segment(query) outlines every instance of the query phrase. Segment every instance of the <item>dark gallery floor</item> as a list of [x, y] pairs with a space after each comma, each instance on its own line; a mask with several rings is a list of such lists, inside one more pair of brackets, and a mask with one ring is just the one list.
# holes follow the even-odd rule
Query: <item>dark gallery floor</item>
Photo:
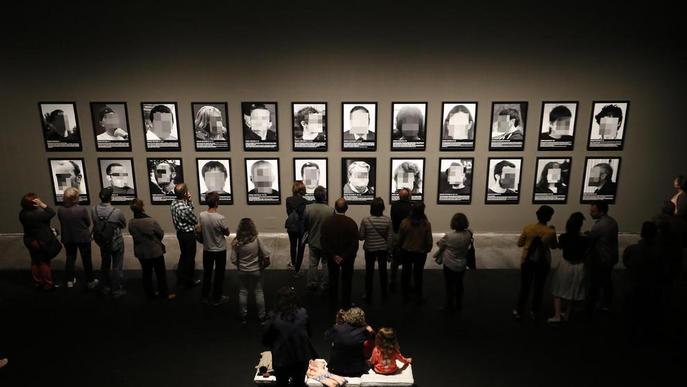
[[[199, 288], [182, 294], [173, 302], [149, 302], [144, 299], [139, 282], [140, 272], [128, 272], [128, 295], [117, 301], [75, 289], [44, 293], [31, 288], [27, 272], [0, 272], [0, 357], [9, 356], [10, 364], [0, 372], [0, 386], [216, 386], [251, 386], [253, 367], [261, 350], [259, 325], [255, 320], [243, 328], [236, 318], [236, 280], [230, 271], [227, 292], [231, 297], [231, 303], [217, 308], [202, 306], [199, 301]], [[568, 386], [681, 385], [671, 380], [686, 364], [684, 328], [687, 314], [684, 301], [672, 321], [672, 327], [660, 332], [660, 344], [635, 345], [628, 339], [626, 319], [622, 310], [622, 272], [616, 272], [616, 310], [591, 322], [573, 321], [560, 327], [529, 321], [515, 322], [510, 314], [518, 284], [518, 270], [489, 270], [467, 273], [464, 314], [460, 317], [447, 317], [439, 311], [443, 293], [441, 271], [426, 271], [427, 303], [405, 305], [395, 298], [384, 304], [363, 305], [374, 328], [386, 325], [397, 328], [403, 353], [414, 358], [414, 373], [417, 386]], [[305, 294], [302, 278], [295, 283], [310, 313], [314, 346], [326, 357], [328, 352], [323, 333], [333, 319], [321, 295]], [[266, 275], [268, 306], [277, 287], [292, 282], [290, 274], [284, 271], [268, 271]], [[363, 272], [355, 272], [354, 289], [363, 289]], [[686, 290], [684, 282], [680, 294], [683, 301]]]

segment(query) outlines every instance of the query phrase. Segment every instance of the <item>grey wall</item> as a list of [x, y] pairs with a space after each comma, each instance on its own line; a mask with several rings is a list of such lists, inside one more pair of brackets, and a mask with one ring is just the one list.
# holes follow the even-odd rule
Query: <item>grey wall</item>
[[[436, 230], [447, 230], [450, 217], [456, 210], [468, 213], [474, 229], [483, 232], [516, 232], [533, 217], [532, 192], [536, 156], [572, 155], [573, 159], [569, 204], [556, 206], [555, 224], [562, 229], [569, 213], [586, 208], [578, 203], [585, 156], [623, 156], [617, 203], [612, 209], [623, 231], [637, 231], [642, 221], [656, 213], [661, 203], [671, 192], [671, 176], [687, 172], [682, 153], [687, 135], [679, 122], [684, 103], [684, 47], [677, 43], [678, 29], [669, 16], [663, 26], [649, 29], [636, 27], [655, 16], [649, 11], [613, 7], [566, 10], [561, 18], [559, 8], [517, 9], [481, 6], [404, 8], [397, 4], [378, 5], [350, 2], [345, 7], [325, 9], [325, 5], [306, 6], [297, 2], [270, 8], [260, 1], [243, 6], [195, 9], [195, 3], [123, 6], [112, 3], [105, 7], [88, 3], [19, 10], [3, 27], [2, 112], [3, 141], [0, 145], [2, 191], [0, 233], [21, 231], [16, 215], [20, 196], [27, 191], [35, 191], [52, 203], [47, 157], [85, 157], [92, 201], [100, 188], [96, 157], [134, 157], [138, 191], [148, 203], [145, 157], [178, 156], [184, 158], [186, 179], [196, 197], [195, 158], [216, 154], [193, 150], [191, 101], [228, 101], [235, 204], [220, 209], [235, 225], [240, 217], [251, 216], [266, 233], [283, 231], [283, 206], [246, 206], [243, 158], [264, 155], [281, 157], [281, 192], [290, 193], [293, 157], [329, 157], [330, 201], [340, 194], [340, 157], [370, 153], [340, 152], [341, 101], [365, 100], [378, 101], [378, 194], [389, 201], [389, 157], [426, 157], [425, 194], [429, 217]], [[76, 101], [84, 146], [83, 154], [44, 151], [36, 102], [43, 100]], [[631, 100], [625, 147], [623, 152], [587, 152], [586, 145], [593, 100]], [[275, 154], [242, 151], [240, 102], [252, 99], [279, 102], [280, 151]], [[537, 144], [542, 100], [579, 100], [575, 151], [571, 152], [537, 152]], [[90, 101], [128, 101], [133, 152], [96, 152], [89, 108]], [[330, 138], [328, 153], [291, 152], [291, 101], [328, 101]], [[488, 152], [491, 101], [529, 100], [528, 131], [524, 152]], [[441, 101], [479, 100], [476, 150], [472, 153], [439, 152]], [[140, 101], [178, 101], [182, 152], [145, 152]], [[428, 139], [426, 152], [390, 152], [391, 101], [428, 101]], [[483, 205], [488, 156], [524, 156], [521, 201], [519, 206]], [[436, 200], [438, 157], [475, 156], [473, 204], [466, 206], [438, 206]], [[159, 219], [167, 231], [172, 230], [168, 207], [148, 206], [148, 213]], [[354, 206], [350, 212], [357, 221], [368, 212], [367, 206]]]

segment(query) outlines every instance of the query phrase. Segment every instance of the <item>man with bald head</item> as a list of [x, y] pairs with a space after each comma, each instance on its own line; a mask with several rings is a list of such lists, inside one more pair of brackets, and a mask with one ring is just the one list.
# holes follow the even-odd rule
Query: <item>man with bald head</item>
[[[344, 198], [339, 198], [335, 203], [335, 214], [323, 222], [321, 230], [321, 242], [323, 249], [323, 254], [327, 262], [329, 273], [330, 306], [335, 310], [339, 308], [348, 309], [351, 305], [352, 280], [354, 263], [359, 245], [358, 228], [356, 222], [345, 214], [348, 208], [348, 204]], [[340, 275], [341, 277], [341, 301], [339, 304], [338, 289]]]

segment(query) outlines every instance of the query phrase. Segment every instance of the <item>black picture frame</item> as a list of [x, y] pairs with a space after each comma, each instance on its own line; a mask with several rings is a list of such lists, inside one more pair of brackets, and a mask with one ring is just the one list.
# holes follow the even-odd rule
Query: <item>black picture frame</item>
[[[76, 103], [75, 101], [38, 101], [38, 109], [41, 126], [42, 136], [46, 153], [47, 152], [79, 152], [83, 151], [83, 146], [82, 142], [80, 121], [78, 117], [78, 113]], [[73, 112], [75, 121], [76, 135], [72, 139], [77, 141], [68, 141], [54, 140], [49, 138], [47, 119], [48, 113], [44, 113], [43, 109], [43, 105], [70, 105]], [[60, 109], [56, 109], [51, 111], [62, 110]]]
[[[279, 151], [279, 140], [278, 117], [278, 103], [275, 101], [268, 102], [258, 101], [243, 101], [241, 104], [241, 121], [243, 149], [246, 152], [274, 152]], [[270, 141], [264, 140], [268, 145], [269, 146], [253, 148], [247, 146], [247, 140], [248, 131], [251, 130], [246, 124], [245, 118], [247, 109], [249, 112], [251, 104], [273, 105], [275, 111], [273, 112], [266, 107], [268, 111], [270, 111], [270, 117], [275, 119], [273, 121], [274, 133], [275, 139]], [[259, 145], [263, 140], [258, 140]]]
[[[324, 187], [326, 188], [327, 197], [326, 201], [328, 202], [329, 186], [329, 163], [327, 157], [319, 157], [315, 158], [293, 158], [293, 181], [303, 180], [298, 171], [297, 167], [297, 163], [301, 161], [324, 161], [325, 165], [325, 172], [324, 177], [325, 183]], [[311, 201], [315, 201], [313, 193], [306, 192], [305, 199]], [[320, 167], [319, 163], [317, 167]], [[306, 188], [307, 191], [307, 185]]]
[[[177, 102], [166, 101], [168, 102], [156, 101], [151, 102], [145, 101], [140, 103], [143, 128], [143, 132], [145, 144], [145, 148], [147, 152], [160, 152], [181, 151], [181, 128], [179, 120], [179, 111]], [[174, 116], [177, 135], [176, 140], [160, 140], [160, 145], [164, 145], [166, 146], [152, 147], [150, 141], [158, 141], [156, 140], [148, 140], [147, 136], [148, 128], [146, 110], [146, 105], [174, 105]], [[169, 146], [165, 145], [169, 143]]]
[[[575, 140], [577, 130], [579, 106], [579, 101], [542, 101], [541, 117], [537, 147], [538, 151], [570, 151], [574, 150]], [[545, 117], [546, 107], [548, 105], [553, 105], [553, 103], [560, 106], [574, 104], [574, 111], [572, 114], [572, 122], [570, 128], [572, 132], [569, 145], [565, 143], [558, 145], [556, 140], [553, 142], [554, 146], [543, 146], [542, 144], [544, 132], [542, 131], [545, 124], [549, 122], [548, 118]]]
[[[113, 101], [92, 101], [90, 104], [91, 118], [96, 151], [101, 152], [129, 152], [132, 150], [131, 139], [131, 128], [129, 118], [127, 102], [123, 101], [111, 102]], [[102, 146], [100, 140], [98, 140], [98, 127], [100, 123], [98, 116], [101, 109], [99, 106], [106, 106], [109, 105], [120, 105], [123, 107], [124, 115], [124, 121], [126, 125], [126, 130], [128, 133], [128, 138], [125, 142], [113, 140], [103, 141], [103, 144], [110, 144], [114, 146], [108, 147]]]
[[130, 193], [122, 193], [114, 192], [114, 186], [113, 191], [112, 199], [111, 203], [114, 205], [119, 204], [129, 204], [131, 200], [138, 197], [138, 192], [135, 174], [135, 170], [134, 159], [130, 157], [99, 157], [97, 159], [101, 190], [105, 188], [103, 172], [103, 167], [102, 163], [106, 161], [127, 161], [130, 163], [131, 169], [130, 171], [132, 175], [131, 180], [134, 186], [130, 188], [134, 191]]
[[[618, 156], [603, 157], [601, 156], [587, 156], [585, 159], [583, 177], [581, 185], [580, 198], [580, 204], [589, 204], [598, 201], [602, 201], [611, 204], [615, 204], [618, 196], [619, 179], [622, 161], [622, 157]], [[587, 173], [588, 167], [590, 160], [611, 160], [613, 159], [617, 159], [617, 165], [614, 171], [616, 176], [615, 182], [611, 181], [615, 186], [615, 191], [611, 198], [607, 198], [591, 197], [585, 198], [585, 187], [586, 187], [588, 178]]]
[[[592, 102], [591, 114], [587, 141], [587, 151], [622, 151], [624, 148], [625, 139], [627, 135], [628, 124], [630, 105], [630, 100], [596, 100]], [[592, 146], [592, 135], [595, 119], [595, 110], [597, 104], [626, 104], [626, 105], [622, 120], [622, 138], [618, 141], [609, 141], [609, 146], [596, 146]], [[616, 144], [613, 146], [610, 145]]]
[[[48, 158], [48, 169], [50, 177], [50, 185], [52, 190], [54, 205], [60, 205], [64, 203], [62, 196], [64, 195], [58, 192], [55, 186], [53, 164], [54, 161], [67, 161], [71, 162], [76, 161], [80, 161], [81, 174], [80, 185], [79, 189], [80, 193], [79, 204], [90, 205], [90, 196], [88, 186], [86, 166], [85, 159], [76, 157], [74, 158]], [[82, 182], [85, 189], [85, 194], [81, 188], [81, 187]]]
[[220, 205], [234, 205], [234, 197], [235, 193], [233, 184], [234, 178], [232, 170], [231, 159], [227, 158], [197, 157], [196, 160], [195, 168], [197, 180], [197, 187], [199, 204], [206, 205], [207, 203], [205, 196], [206, 194], [202, 192], [201, 185], [201, 181], [206, 185], [204, 178], [202, 180], [200, 163], [204, 161], [216, 161], [220, 162], [227, 161], [227, 175], [229, 190], [228, 194], [220, 194]]
[[[229, 121], [229, 114], [227, 102], [191, 102], [191, 107], [192, 119], [191, 126], [193, 131], [194, 147], [197, 152], [214, 152], [231, 151], [231, 141]], [[206, 140], [198, 138], [198, 130], [196, 127], [196, 116], [198, 112], [203, 106], [211, 106], [218, 109], [223, 119], [223, 122], [227, 131], [225, 141], [217, 140]], [[200, 107], [197, 111], [196, 106]], [[203, 146], [205, 145], [212, 145], [210, 146]]]
[[[428, 102], [424, 101], [404, 101], [400, 102], [394, 100], [391, 104], [391, 120], [390, 143], [390, 151], [419, 152], [425, 151], [428, 135], [428, 127], [427, 123], [428, 113]], [[395, 131], [394, 126], [395, 122], [395, 105], [416, 105], [414, 104], [424, 105], [423, 124], [422, 132], [417, 132], [425, 134], [424, 135], [423, 141], [402, 142], [395, 138]], [[397, 143], [421, 143], [421, 146], [406, 147], [399, 147]]]
[[[328, 103], [324, 101], [315, 102], [311, 101], [295, 101], [291, 103], [291, 117], [292, 129], [291, 133], [292, 143], [292, 150], [295, 152], [328, 152], [329, 133], [328, 118], [329, 114]], [[312, 147], [299, 147], [297, 140], [297, 133], [302, 131], [299, 124], [296, 121], [296, 105], [324, 105], [323, 126], [324, 140], [314, 141], [323, 145]], [[305, 143], [305, 139], [301, 141]]]
[[[573, 158], [569, 156], [554, 157], [549, 156], [545, 157], [536, 157], [534, 169], [535, 172], [532, 193], [532, 204], [567, 204], [570, 193], [570, 178], [572, 171], [572, 164]], [[556, 199], [537, 198], [538, 194], [541, 196], [548, 195], [548, 193], [537, 192], [541, 178], [539, 167], [540, 161], [545, 161], [554, 162], [561, 160], [566, 160], [568, 164], [567, 169], [567, 174], [564, 169], [561, 172], [561, 178], [567, 175], [566, 185], [567, 189], [562, 199], [554, 200]], [[558, 194], [551, 194], [554, 195], [562, 196]]]
[[[436, 201], [436, 205], [467, 205], [471, 204], [474, 193], [474, 172], [476, 168], [475, 163], [475, 157], [440, 157], [438, 164], [437, 194]], [[446, 194], [442, 191], [443, 175], [445, 172], [442, 168], [442, 162], [446, 160], [452, 160], [469, 161], [471, 165], [469, 177], [469, 183], [470, 191], [467, 199], [459, 200], [461, 199], [452, 200], [446, 199], [442, 199], [442, 194]]]
[[[489, 151], [524, 151], [527, 135], [527, 122], [529, 105], [528, 101], [492, 101], [489, 131]], [[511, 142], [521, 144], [518, 146], [495, 146], [493, 135], [493, 129], [496, 105], [513, 105], [518, 103], [520, 105], [520, 119], [522, 122], [522, 140], [517, 142], [513, 141]], [[506, 142], [502, 144], [508, 144], [512, 141]]]
[[[257, 157], [248, 157], [244, 159], [244, 166], [245, 186], [246, 200], [248, 205], [280, 205], [282, 200], [282, 194], [280, 174], [281, 171], [280, 166], [280, 158], [276, 157], [267, 157], [263, 158]], [[277, 186], [279, 189], [277, 192], [277, 199], [267, 200], [263, 202], [255, 201], [251, 201], [251, 195], [254, 195], [256, 193], [251, 193], [249, 189], [249, 184], [250, 174], [248, 168], [248, 163], [252, 161], [261, 161], [259, 160], [272, 161], [276, 161], [277, 171], [276, 177], [277, 179]]]
[[[524, 161], [523, 157], [488, 157], [487, 162], [487, 176], [485, 188], [485, 194], [484, 205], [519, 205], [522, 194], [522, 174]], [[515, 200], [505, 200], [499, 201], [489, 200], [489, 183], [493, 175], [490, 175], [490, 172], [492, 160], [519, 160], [520, 166], [518, 173], [518, 185], [517, 196]]]
[[[389, 165], [390, 166], [389, 183], [389, 197], [390, 203], [392, 203], [399, 200], [398, 196], [393, 188], [394, 184], [395, 176], [396, 172], [394, 168], [394, 161], [421, 161], [421, 185], [419, 193], [411, 193], [411, 201], [419, 202], [424, 201], [425, 193], [425, 181], [426, 161], [425, 157], [399, 157], [395, 158], [391, 157]], [[398, 168], [402, 164], [399, 164]]]
[[[479, 103], [478, 101], [466, 101], [462, 102], [452, 101], [442, 101], [441, 119], [440, 122], [439, 131], [440, 151], [461, 152], [470, 152], [475, 150], [477, 138]], [[473, 137], [471, 141], [462, 141], [444, 138], [445, 132], [445, 121], [450, 117], [446, 117], [447, 113], [445, 110], [448, 104], [463, 105], [474, 105], [473, 125], [472, 127]], [[452, 142], [458, 144], [467, 143], [467, 146], [459, 145], [461, 146], [446, 146]]]
[[[378, 190], [377, 181], [377, 157], [345, 157], [341, 159], [341, 197], [345, 198], [349, 205], [368, 205], [377, 195]], [[368, 189], [370, 186], [370, 180], [373, 184], [372, 191], [364, 194], [353, 194], [349, 192], [346, 192], [346, 186], [348, 183], [348, 168], [349, 164], [357, 161], [364, 162], [370, 165], [370, 172], [368, 178]]]
[[[378, 102], [372, 101], [362, 102], [352, 101], [343, 101], [341, 104], [341, 129], [340, 133], [341, 137], [341, 150], [344, 152], [376, 152], [379, 135], [378, 115], [379, 116]], [[374, 105], [374, 119], [370, 118], [370, 123], [374, 123], [374, 131], [375, 137], [373, 141], [364, 141], [367, 143], [372, 142], [373, 146], [366, 146], [361, 149], [353, 147], [346, 147], [345, 134], [345, 126], [346, 112], [345, 105], [359, 105], [364, 107], [364, 105]]]
[[[146, 169], [148, 177], [149, 189], [149, 196], [151, 205], [169, 205], [176, 199], [173, 190], [174, 184], [182, 183], [184, 180], [183, 159], [178, 157], [148, 157], [146, 160]], [[157, 161], [175, 161], [174, 169], [175, 175], [174, 180], [170, 181], [171, 186], [172, 188], [171, 193], [160, 193], [156, 192], [156, 189], [151, 180], [151, 175], [155, 173], [151, 170], [151, 162], [155, 162], [156, 167], [160, 163]], [[155, 195], [161, 195], [160, 199], [155, 199]]]

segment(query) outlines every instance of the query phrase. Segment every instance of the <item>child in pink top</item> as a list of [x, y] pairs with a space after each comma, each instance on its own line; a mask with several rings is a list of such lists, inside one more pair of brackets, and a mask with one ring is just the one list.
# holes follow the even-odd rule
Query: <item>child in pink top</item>
[[384, 375], [390, 375], [396, 373], [398, 369], [396, 362], [398, 360], [404, 363], [403, 370], [412, 362], [412, 358], [405, 358], [400, 352], [400, 347], [393, 328], [381, 328], [378, 332], [375, 339], [375, 347], [369, 362], [375, 372]]

